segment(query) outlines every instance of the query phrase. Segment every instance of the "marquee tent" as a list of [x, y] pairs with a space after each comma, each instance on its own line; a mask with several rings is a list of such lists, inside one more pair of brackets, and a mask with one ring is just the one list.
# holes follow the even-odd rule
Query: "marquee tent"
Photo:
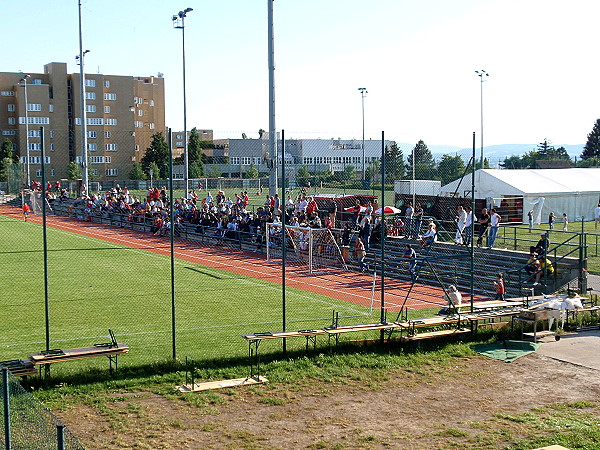
[[[522, 197], [522, 214], [523, 222], [527, 223], [527, 212], [534, 209], [536, 223], [547, 222], [548, 215], [553, 211], [559, 222], [563, 213], [567, 213], [569, 221], [594, 219], [594, 211], [600, 200], [600, 168], [568, 168], [564, 169], [480, 169], [475, 172], [475, 199], [488, 199], [488, 205], [498, 205], [504, 199], [513, 199]], [[456, 192], [459, 197], [470, 197], [471, 189], [471, 176], [467, 175], [462, 180], [458, 179], [446, 185], [441, 188], [441, 196], [449, 196]]]

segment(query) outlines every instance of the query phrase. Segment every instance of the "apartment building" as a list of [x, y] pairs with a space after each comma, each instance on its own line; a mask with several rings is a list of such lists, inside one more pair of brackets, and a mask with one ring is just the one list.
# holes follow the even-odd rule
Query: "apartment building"
[[[184, 131], [171, 131], [171, 141], [172, 149], [174, 157], [178, 157], [182, 155], [184, 151]], [[197, 128], [198, 133], [201, 141], [213, 141], [213, 130], [203, 129]], [[204, 153], [208, 156], [213, 156], [209, 149], [205, 149]], [[187, 131], [187, 141], [189, 142], [191, 131], [191, 129]]]
[[[81, 164], [82, 152], [82, 126], [80, 79], [80, 73], [68, 74], [66, 63], [54, 62], [44, 65], [44, 73], [31, 73], [24, 81], [25, 73], [0, 72], [0, 132], [3, 138], [12, 141], [15, 152], [19, 155], [21, 162], [25, 163], [28, 149], [31, 180], [38, 180], [41, 176], [42, 126], [44, 139], [46, 175], [48, 179], [66, 178], [67, 165], [73, 160]], [[103, 179], [117, 177], [126, 179], [134, 163], [140, 161], [151, 141], [151, 137], [154, 133], [165, 130], [165, 108], [164, 81], [162, 77], [141, 77], [95, 74], [85, 74], [86, 131], [90, 179]]]

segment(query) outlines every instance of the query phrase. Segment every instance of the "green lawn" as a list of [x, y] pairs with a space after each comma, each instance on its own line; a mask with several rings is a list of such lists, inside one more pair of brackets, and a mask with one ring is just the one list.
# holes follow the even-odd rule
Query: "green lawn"
[[[119, 341], [130, 345], [130, 353], [120, 359], [120, 364], [145, 364], [172, 357], [170, 258], [152, 252], [134, 249], [54, 229], [48, 228], [48, 276], [50, 348], [70, 348], [108, 341], [108, 328], [113, 329]], [[237, 357], [247, 354], [247, 344], [239, 335], [250, 333], [282, 330], [282, 294], [280, 285], [176, 260], [175, 269], [177, 356], [182, 359], [189, 355], [196, 359]], [[3, 312], [0, 321], [0, 360], [26, 358], [28, 353], [45, 349], [44, 272], [42, 226], [0, 216], [0, 228], [3, 238], [0, 244], [0, 303]], [[356, 324], [378, 321], [379, 313], [353, 304], [293, 289], [286, 289], [286, 311], [287, 329], [321, 328], [331, 323], [332, 310], [338, 311], [345, 316], [356, 315]], [[261, 351], [281, 349], [281, 342], [268, 342], [261, 345]], [[305, 341], [288, 339], [288, 348], [302, 347]], [[107, 365], [105, 361], [88, 360], [85, 364]]]

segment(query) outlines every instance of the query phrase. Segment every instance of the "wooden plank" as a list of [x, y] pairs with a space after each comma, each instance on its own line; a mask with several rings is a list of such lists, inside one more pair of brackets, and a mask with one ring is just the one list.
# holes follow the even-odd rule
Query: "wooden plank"
[[126, 353], [129, 351], [129, 347], [124, 344], [117, 344], [117, 346], [109, 347], [94, 346], [69, 349], [63, 350], [63, 354], [55, 355], [46, 355], [42, 352], [38, 352], [34, 353], [29, 356], [30, 360], [36, 365], [43, 364], [48, 364], [57, 362], [66, 361], [102, 356], [111, 356]]
[[457, 335], [471, 332], [471, 330], [462, 328], [461, 329], [443, 330], [428, 332], [421, 333], [411, 336], [406, 337], [405, 339], [413, 341], [414, 340], [418, 340], [429, 339], [438, 337], [449, 336]]
[[432, 317], [410, 320], [408, 321], [409, 327], [417, 328], [422, 327], [427, 327], [443, 325], [451, 323], [457, 323], [462, 320], [464, 320], [464, 316], [436, 316]]
[[387, 323], [383, 324], [370, 324], [356, 325], [344, 326], [333, 328], [325, 328], [324, 331], [329, 334], [337, 334], [353, 332], [367, 331], [374, 330], [391, 329], [401, 327], [401, 325], [397, 323]]
[[176, 388], [181, 392], [198, 392], [208, 390], [239, 386], [260, 384], [268, 382], [267, 378], [260, 376], [255, 378], [250, 377], [226, 380], [205, 382], [201, 383], [196, 383], [193, 385], [181, 385]]
[[242, 335], [243, 338], [250, 341], [254, 341], [266, 339], [277, 339], [293, 337], [300, 337], [321, 335], [326, 333], [326, 331], [322, 329], [316, 330], [307, 330], [291, 331], [283, 332], [263, 333], [259, 333], [244, 335]]

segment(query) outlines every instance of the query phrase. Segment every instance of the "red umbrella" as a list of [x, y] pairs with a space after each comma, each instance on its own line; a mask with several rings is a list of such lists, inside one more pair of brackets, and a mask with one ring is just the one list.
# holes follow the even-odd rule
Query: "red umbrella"
[[[344, 209], [345, 212], [353, 212], [355, 207], [356, 206], [351, 206]], [[361, 206], [360, 212], [365, 212], [367, 208], [365, 206]]]
[[[400, 214], [401, 212], [401, 210], [395, 207], [391, 206], [386, 206], [383, 208], [383, 212], [386, 214]], [[380, 208], [375, 211], [375, 214], [381, 214], [382, 212], [382, 208]]]

